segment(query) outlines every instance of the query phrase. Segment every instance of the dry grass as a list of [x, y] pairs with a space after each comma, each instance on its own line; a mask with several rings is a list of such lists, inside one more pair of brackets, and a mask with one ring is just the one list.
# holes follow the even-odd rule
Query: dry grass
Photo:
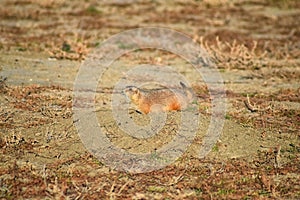
[[203, 37], [199, 38], [200, 44], [206, 49], [213, 60], [218, 66], [219, 68], [224, 69], [258, 69], [266, 65], [267, 61], [264, 61], [266, 56], [266, 52], [260, 53], [257, 52], [257, 41], [254, 41], [250, 48], [245, 46], [247, 45], [239, 43], [235, 40], [230, 43], [225, 41], [224, 43], [220, 41], [218, 36], [216, 35], [215, 44], [209, 44], [207, 40], [206, 42]]

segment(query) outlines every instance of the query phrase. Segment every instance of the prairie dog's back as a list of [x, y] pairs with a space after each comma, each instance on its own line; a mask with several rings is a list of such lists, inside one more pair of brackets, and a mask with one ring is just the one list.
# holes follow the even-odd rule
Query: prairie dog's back
[[192, 91], [188, 88], [181, 82], [180, 81], [181, 87], [182, 85], [183, 90], [174, 90], [174, 91], [167, 89], [163, 89], [148, 91], [143, 90], [133, 86], [130, 86], [125, 89], [124, 92], [129, 99], [136, 105], [137, 105], [138, 109], [144, 113], [147, 114], [151, 111], [153, 111], [151, 108], [154, 105], [160, 105], [160, 109], [154, 111], [163, 111], [178, 110], [184, 109], [187, 107], [188, 103], [190, 103], [193, 97], [193, 95]]

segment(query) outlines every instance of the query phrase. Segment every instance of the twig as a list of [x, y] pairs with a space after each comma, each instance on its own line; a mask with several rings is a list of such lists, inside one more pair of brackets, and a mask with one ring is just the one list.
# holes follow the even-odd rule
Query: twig
[[249, 110], [252, 112], [256, 112], [259, 110], [253, 106], [250, 101], [250, 99], [247, 93], [247, 100], [244, 101], [245, 105], [248, 109]]
[[184, 170], [180, 175], [176, 177], [169, 183], [168, 184], [164, 184], [160, 183], [162, 185], [167, 186], [171, 186], [176, 184], [182, 180], [186, 171], [186, 169], [184, 169]]
[[116, 194], [115, 193], [114, 191], [115, 187], [115, 180], [112, 184], [109, 192], [106, 192], [109, 197], [110, 195], [110, 199], [115, 199]]
[[244, 101], [244, 103], [248, 110], [250, 110], [252, 112], [259, 112], [257, 111], [261, 112], [271, 109], [271, 106], [270, 105], [263, 109], [258, 108], [251, 104], [250, 99], [247, 93], [247, 100]]
[[280, 157], [281, 145], [278, 145], [277, 150], [277, 152], [275, 158], [275, 167], [279, 168], [280, 167], [281, 167], [280, 161]]
[[117, 192], [118, 197], [121, 193], [129, 183], [131, 181], [127, 181], [120, 189], [118, 193]]

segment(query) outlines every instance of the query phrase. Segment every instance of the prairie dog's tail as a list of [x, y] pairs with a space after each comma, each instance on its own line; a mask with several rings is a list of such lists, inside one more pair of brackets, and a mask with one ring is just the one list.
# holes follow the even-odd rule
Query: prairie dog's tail
[[189, 100], [190, 101], [192, 101], [194, 98], [194, 92], [193, 94], [192, 89], [187, 87], [184, 83], [180, 81], [180, 85], [181, 85], [185, 93]]

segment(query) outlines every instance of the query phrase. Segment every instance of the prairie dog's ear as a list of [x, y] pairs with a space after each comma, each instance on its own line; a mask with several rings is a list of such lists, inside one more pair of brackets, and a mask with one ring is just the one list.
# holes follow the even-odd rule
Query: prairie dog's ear
[[125, 88], [125, 92], [128, 92], [132, 94], [139, 94], [140, 92], [138, 88], [134, 86], [129, 86]]
[[184, 89], [188, 87], [184, 84], [184, 83], [180, 81], [180, 84]]
[[140, 92], [138, 88], [136, 87], [132, 87], [131, 89], [135, 94], [139, 94]]
[[193, 99], [195, 98], [194, 94], [192, 89], [187, 87], [183, 82], [180, 82], [180, 84], [183, 88], [183, 91], [184, 89], [186, 96], [187, 94], [188, 99], [192, 100]]

